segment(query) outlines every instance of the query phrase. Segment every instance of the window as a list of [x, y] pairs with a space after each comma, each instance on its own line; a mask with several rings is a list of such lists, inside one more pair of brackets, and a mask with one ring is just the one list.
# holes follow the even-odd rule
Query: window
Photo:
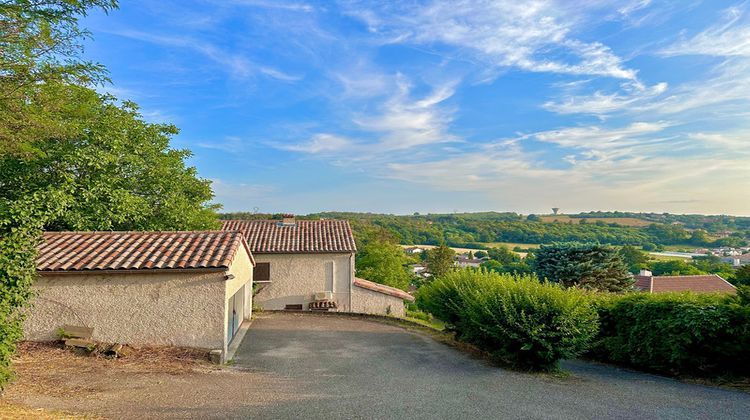
[[256, 263], [253, 273], [253, 282], [270, 282], [270, 263]]

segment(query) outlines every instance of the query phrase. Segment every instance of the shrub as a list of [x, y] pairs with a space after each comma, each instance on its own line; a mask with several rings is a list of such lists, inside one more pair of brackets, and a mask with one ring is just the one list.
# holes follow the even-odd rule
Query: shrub
[[715, 375], [745, 375], [750, 374], [750, 308], [740, 297], [720, 295], [685, 293], [639, 294], [602, 297], [596, 303], [600, 318], [600, 332], [591, 355], [602, 360], [630, 365], [641, 369], [674, 374]]
[[464, 289], [476, 287], [478, 282], [477, 272], [470, 270], [457, 270], [442, 277], [419, 289], [416, 300], [417, 305], [423, 310], [429, 312], [438, 319], [448, 324], [448, 327], [457, 330], [462, 320], [461, 313], [466, 304], [462, 301], [463, 295], [459, 293], [459, 289]]
[[540, 370], [555, 370], [560, 359], [574, 357], [586, 350], [588, 344], [597, 332], [597, 315], [586, 293], [576, 289], [564, 289], [559, 285], [538, 281], [534, 276], [516, 276], [480, 271], [463, 270], [448, 274], [422, 291], [419, 298], [420, 304], [438, 318], [456, 327], [458, 338], [468, 341], [489, 352], [497, 359], [516, 368]]

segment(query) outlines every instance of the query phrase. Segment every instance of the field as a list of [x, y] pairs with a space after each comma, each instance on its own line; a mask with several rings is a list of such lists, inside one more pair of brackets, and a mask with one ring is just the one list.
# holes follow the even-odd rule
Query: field
[[[486, 249], [477, 249], [467, 248], [453, 247], [449, 247], [453, 250], [458, 254], [460, 254], [479, 251], [479, 250], [486, 251]], [[424, 249], [432, 249], [438, 247], [434, 245], [400, 245], [401, 247], [406, 248], [418, 247]]]
[[540, 220], [547, 223], [551, 223], [556, 221], [560, 223], [580, 223], [580, 220], [586, 220], [587, 223], [594, 223], [598, 221], [601, 221], [608, 224], [611, 223], [616, 223], [623, 226], [640, 227], [650, 226], [653, 222], [635, 218], [578, 218], [565, 215], [548, 215], [546, 216], [539, 216]]

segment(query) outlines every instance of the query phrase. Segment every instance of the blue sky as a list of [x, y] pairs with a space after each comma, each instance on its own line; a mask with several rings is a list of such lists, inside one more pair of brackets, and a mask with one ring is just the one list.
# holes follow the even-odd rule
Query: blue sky
[[522, 6], [516, 1], [330, 1], [318, 2], [262, 0], [168, 1], [122, 1], [120, 9], [107, 15], [95, 13], [83, 20], [94, 36], [86, 45], [86, 56], [107, 66], [114, 84], [101, 89], [138, 103], [148, 121], [173, 123], [181, 129], [173, 144], [191, 149], [200, 175], [213, 181], [217, 199], [228, 211], [251, 210], [303, 213], [330, 210], [406, 213], [497, 210], [538, 213], [560, 206], [564, 211], [619, 210], [750, 215], [750, 4], [746, 1], [529, 1]]

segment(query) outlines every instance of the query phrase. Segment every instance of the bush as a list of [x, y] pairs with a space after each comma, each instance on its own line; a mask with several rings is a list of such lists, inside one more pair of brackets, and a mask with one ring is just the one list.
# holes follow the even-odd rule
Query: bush
[[672, 374], [711, 375], [750, 375], [750, 310], [739, 296], [684, 293], [639, 294], [601, 297], [596, 304], [600, 319], [600, 331], [591, 355], [602, 360], [630, 365], [640, 369]]
[[555, 370], [560, 359], [575, 357], [585, 350], [597, 331], [597, 314], [585, 292], [575, 289], [564, 290], [561, 286], [545, 282], [540, 282], [533, 276], [517, 276], [479, 271], [462, 270], [447, 275], [420, 291], [419, 303], [438, 318], [456, 327], [458, 338], [470, 342], [487, 351], [500, 361], [517, 368], [539, 370]]
[[458, 330], [462, 319], [461, 313], [466, 304], [463, 301], [463, 295], [459, 293], [459, 289], [476, 288], [479, 281], [476, 271], [471, 270], [457, 270], [435, 280], [429, 284], [420, 288], [417, 295], [416, 302], [419, 308], [430, 313], [438, 319], [446, 323], [450, 329]]

